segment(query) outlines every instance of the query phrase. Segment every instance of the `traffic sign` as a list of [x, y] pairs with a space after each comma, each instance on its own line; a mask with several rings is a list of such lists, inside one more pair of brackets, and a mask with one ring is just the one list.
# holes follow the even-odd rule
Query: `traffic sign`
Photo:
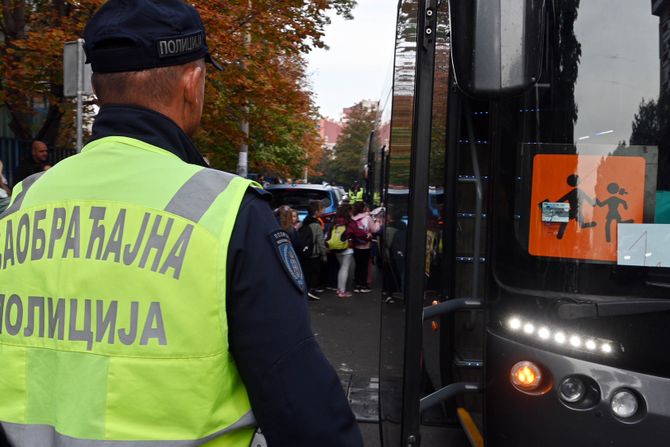
[[81, 70], [81, 66], [83, 66], [83, 84], [81, 88], [83, 95], [92, 95], [93, 93], [91, 82], [92, 69], [90, 64], [85, 64], [85, 59], [82, 47], [80, 52], [78, 47], [83, 44], [83, 40], [66, 42], [64, 46], [64, 97], [76, 97], [79, 90], [79, 74]]
[[617, 261], [617, 226], [621, 223], [642, 223], [644, 215], [644, 197], [646, 166], [645, 158], [638, 156], [608, 156], [565, 154], [538, 154], [533, 161], [532, 191], [530, 207], [529, 252], [536, 256], [592, 260], [597, 261]]

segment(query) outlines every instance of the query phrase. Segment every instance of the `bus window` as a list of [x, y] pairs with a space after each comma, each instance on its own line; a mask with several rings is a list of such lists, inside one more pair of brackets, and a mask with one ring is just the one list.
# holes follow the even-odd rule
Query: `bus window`
[[[630, 238], [641, 225], [656, 225], [667, 221], [667, 201], [670, 184], [668, 101], [670, 97], [670, 73], [660, 62], [670, 55], [670, 43], [662, 39], [659, 53], [659, 27], [667, 26], [668, 16], [659, 23], [658, 11], [653, 11], [649, 2], [618, 0], [557, 3], [548, 23], [550, 39], [542, 77], [537, 85], [522, 97], [503, 101], [500, 110], [501, 147], [498, 162], [500, 189], [496, 197], [497, 214], [494, 273], [503, 297], [524, 295], [565, 300], [590, 298], [604, 300], [644, 298], [666, 298], [670, 279], [670, 271], [655, 264], [623, 265], [619, 235]], [[639, 342], [626, 336], [630, 318], [615, 325], [616, 320], [590, 322], [590, 330], [601, 325], [602, 332], [618, 340], [625, 338], [629, 350]], [[635, 364], [635, 368], [668, 368], [670, 361], [656, 359]], [[649, 328], [654, 315], [635, 317], [642, 321], [648, 317]], [[633, 355], [619, 362], [637, 362]], [[654, 227], [661, 233], [670, 233], [665, 227]], [[654, 252], [640, 249], [643, 258]], [[630, 33], [621, 33], [622, 29], [635, 29]]]

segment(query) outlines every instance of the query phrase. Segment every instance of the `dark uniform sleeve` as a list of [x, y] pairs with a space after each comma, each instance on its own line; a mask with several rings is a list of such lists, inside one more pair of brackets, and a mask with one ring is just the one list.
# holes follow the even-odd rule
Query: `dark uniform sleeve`
[[321, 351], [312, 333], [304, 291], [286, 270], [271, 238], [279, 229], [269, 205], [257, 192], [250, 191], [246, 195], [238, 216], [228, 253], [228, 286], [227, 305], [230, 349], [248, 391], [254, 413], [270, 447], [290, 446], [295, 447], [362, 446], [361, 436], [337, 375]]

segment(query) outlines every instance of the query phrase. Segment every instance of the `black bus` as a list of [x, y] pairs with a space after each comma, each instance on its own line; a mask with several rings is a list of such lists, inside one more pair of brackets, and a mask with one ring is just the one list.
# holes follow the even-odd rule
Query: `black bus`
[[615, 446], [670, 445], [670, 212], [670, 0], [659, 0], [399, 0], [393, 85], [381, 124], [390, 130], [367, 159], [375, 165], [372, 186], [383, 200], [387, 218], [383, 252], [384, 296], [397, 298], [382, 300], [380, 372], [380, 415], [383, 446]]

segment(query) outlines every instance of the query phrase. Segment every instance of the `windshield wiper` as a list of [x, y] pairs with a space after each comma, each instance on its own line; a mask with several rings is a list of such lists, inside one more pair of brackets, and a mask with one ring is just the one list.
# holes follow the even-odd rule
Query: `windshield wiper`
[[[670, 299], [659, 298], [655, 299], [627, 298], [618, 298], [614, 296], [583, 294], [578, 295], [582, 299], [575, 299], [575, 293], [555, 292], [549, 292], [542, 290], [511, 287], [501, 282], [494, 270], [494, 277], [497, 284], [504, 290], [511, 294], [542, 298], [556, 298], [555, 308], [559, 318], [569, 320], [587, 318], [614, 317], [618, 316], [633, 315], [670, 311]], [[649, 285], [660, 286], [657, 282]]]
[[597, 318], [633, 315], [652, 313], [670, 311], [670, 300], [656, 299], [627, 299], [623, 300], [594, 302], [586, 302], [582, 301], [576, 302], [569, 302], [563, 301], [557, 304], [557, 313], [560, 318], [570, 320], [586, 318]]

